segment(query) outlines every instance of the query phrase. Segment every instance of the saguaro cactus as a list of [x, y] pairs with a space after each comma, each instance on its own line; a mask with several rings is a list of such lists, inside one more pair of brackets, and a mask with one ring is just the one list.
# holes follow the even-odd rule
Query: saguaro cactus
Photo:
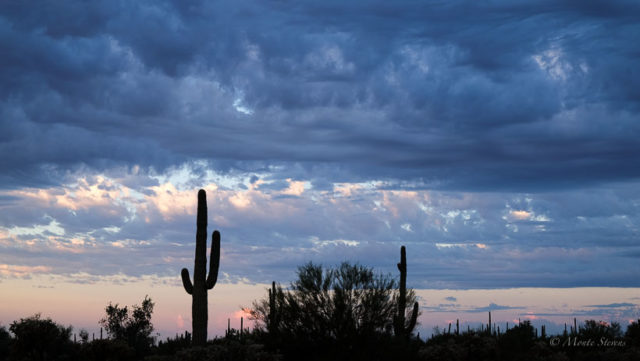
[[277, 293], [275, 280], [274, 282], [273, 280], [271, 289], [268, 291], [269, 299], [269, 313], [268, 317], [269, 321], [268, 328], [270, 334], [275, 334], [273, 333], [277, 332], [279, 318], [279, 314], [277, 310], [276, 301]]
[[192, 342], [194, 346], [202, 346], [206, 344], [207, 336], [208, 310], [207, 291], [213, 288], [217, 282], [220, 254], [220, 234], [217, 230], [213, 232], [210, 259], [210, 263], [208, 276], [206, 276], [206, 253], [207, 223], [207, 212], [206, 195], [205, 191], [201, 189], [198, 193], [197, 228], [193, 284], [191, 282], [188, 269], [183, 268], [181, 273], [183, 285], [187, 293], [192, 295]]
[[400, 274], [399, 294], [398, 301], [398, 311], [394, 318], [394, 331], [395, 335], [408, 337], [413, 330], [416, 324], [419, 308], [418, 302], [415, 302], [411, 316], [407, 325], [405, 313], [407, 299], [406, 282], [407, 267], [406, 262], [406, 250], [403, 245], [401, 248], [401, 262], [397, 264]]

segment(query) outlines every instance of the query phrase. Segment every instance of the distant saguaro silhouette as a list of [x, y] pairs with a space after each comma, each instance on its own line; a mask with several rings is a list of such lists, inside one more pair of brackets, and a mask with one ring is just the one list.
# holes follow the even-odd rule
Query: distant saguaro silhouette
[[[269, 301], [269, 310], [268, 319], [269, 321], [267, 326], [268, 330], [271, 335], [275, 335], [278, 331], [281, 313], [278, 309], [277, 302], [278, 292], [275, 281], [273, 281], [271, 289], [268, 291]], [[282, 292], [280, 289], [280, 293], [282, 297]], [[282, 302], [278, 305], [281, 306]]]
[[408, 337], [415, 327], [419, 310], [419, 306], [418, 302], [415, 302], [408, 324], [406, 324], [406, 315], [405, 317], [407, 296], [406, 285], [407, 266], [406, 259], [406, 251], [405, 246], [401, 246], [401, 262], [397, 264], [400, 274], [399, 294], [398, 301], [398, 310], [396, 315], [394, 318], [394, 335]]
[[206, 276], [206, 255], [207, 223], [207, 210], [206, 195], [205, 191], [201, 189], [198, 193], [197, 228], [193, 284], [191, 282], [188, 269], [183, 268], [181, 274], [184, 288], [188, 294], [192, 295], [192, 344], [195, 346], [202, 346], [206, 344], [207, 336], [208, 310], [207, 291], [213, 288], [217, 282], [220, 254], [220, 234], [217, 230], [212, 233], [212, 243], [210, 257], [210, 263], [208, 276]]

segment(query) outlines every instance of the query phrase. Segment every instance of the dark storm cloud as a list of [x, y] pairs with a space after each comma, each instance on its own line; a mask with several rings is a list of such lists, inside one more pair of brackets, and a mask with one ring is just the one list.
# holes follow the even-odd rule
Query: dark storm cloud
[[452, 189], [485, 189], [540, 190], [638, 178], [640, 171], [638, 133], [640, 75], [636, 69], [639, 6], [635, 2], [553, 1], [511, 4], [454, 2], [297, 2], [293, 4], [274, 2], [49, 2], [36, 7], [17, 2], [4, 3], [0, 9], [0, 47], [4, 50], [0, 65], [0, 138], [2, 187], [60, 182], [64, 173], [85, 165], [97, 169], [136, 164], [157, 170], [203, 158], [219, 171], [276, 169], [274, 177], [304, 177], [319, 185], [335, 181], [385, 179], [398, 188], [409, 184]]

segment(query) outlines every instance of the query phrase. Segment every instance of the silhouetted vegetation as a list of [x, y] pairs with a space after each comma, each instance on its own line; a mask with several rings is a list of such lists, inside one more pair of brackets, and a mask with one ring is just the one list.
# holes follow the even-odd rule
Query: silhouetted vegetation
[[[141, 360], [144, 356], [144, 354], [140, 354], [136, 355], [136, 350], [132, 347], [128, 345], [126, 341], [118, 339], [97, 339], [82, 345], [77, 359], [87, 361], [126, 361]], [[151, 349], [146, 350], [151, 354]]]
[[[298, 278], [291, 285], [289, 290], [285, 291], [274, 283], [267, 298], [254, 302], [251, 316], [258, 321], [258, 329], [265, 332], [264, 338], [270, 349], [281, 351], [287, 360], [310, 359], [356, 360], [360, 359], [375, 360], [392, 351], [393, 329], [398, 307], [399, 292], [396, 288], [396, 282], [390, 276], [375, 274], [372, 269], [363, 266], [344, 263], [337, 268], [323, 269], [320, 265], [308, 264], [298, 268]], [[405, 299], [412, 303], [416, 300], [412, 290], [405, 290]]]
[[41, 318], [40, 313], [33, 316], [15, 321], [10, 325], [9, 329], [14, 336], [11, 342], [11, 351], [8, 353], [11, 360], [66, 360], [71, 358], [74, 353], [74, 345], [71, 339], [72, 327], [67, 327], [57, 324], [49, 318], [45, 319]]
[[185, 334], [178, 335], [174, 338], [168, 338], [163, 341], [159, 341], [157, 347], [157, 354], [163, 356], [174, 355], [178, 351], [191, 347], [191, 334], [188, 332], [183, 333]]
[[249, 335], [247, 340], [241, 341], [235, 339], [219, 338], [208, 342], [205, 347], [195, 347], [182, 350], [178, 352], [171, 358], [166, 357], [160, 360], [173, 361], [200, 361], [204, 360], [227, 361], [277, 361], [282, 359], [280, 354], [266, 350], [263, 344], [253, 342], [256, 338]]
[[126, 306], [120, 308], [118, 304], [113, 305], [110, 303], [106, 308], [106, 317], [98, 321], [106, 330], [111, 339], [121, 341], [125, 343], [134, 350], [137, 356], [141, 356], [147, 354], [154, 343], [154, 338], [152, 334], [154, 328], [151, 320], [154, 304], [147, 295], [140, 306], [134, 305], [129, 310]]
[[[496, 327], [490, 329], [484, 325], [480, 328], [457, 332], [455, 328], [434, 329], [434, 334], [428, 340], [420, 340], [414, 334], [408, 338], [394, 335], [392, 325], [395, 310], [395, 282], [387, 276], [377, 275], [369, 268], [345, 263], [333, 270], [310, 264], [300, 267], [298, 278], [287, 291], [272, 284], [276, 297], [255, 301], [255, 315], [259, 326], [252, 330], [229, 329], [224, 337], [208, 341], [204, 346], [191, 347], [189, 332], [155, 343], [149, 335], [153, 327], [145, 326], [150, 319], [152, 308], [151, 298], [145, 298], [142, 306], [132, 306], [140, 312], [122, 312], [129, 307], [107, 306], [110, 311], [102, 322], [111, 338], [84, 341], [84, 337], [73, 343], [72, 327], [66, 327], [37, 315], [13, 322], [8, 330], [0, 326], [0, 360], [20, 361], [29, 360], [135, 361], [231, 360], [238, 361], [314, 360], [418, 360], [422, 361], [503, 360], [547, 360], [570, 361], [595, 360], [638, 360], [640, 355], [640, 320], [630, 324], [623, 335], [620, 324], [591, 320], [577, 323], [577, 332], [542, 337], [528, 320], [519, 323], [502, 332]], [[148, 347], [137, 349], [123, 336], [132, 334], [128, 330], [144, 330], [138, 334], [147, 334]], [[311, 332], [301, 328], [311, 320], [320, 320], [326, 329], [314, 328]], [[277, 326], [270, 311], [274, 302], [280, 314]], [[141, 327], [133, 325], [134, 314], [138, 314]], [[291, 313], [295, 309], [308, 314], [298, 316]], [[382, 317], [374, 316], [373, 309], [381, 310]], [[368, 285], [378, 289], [358, 288], [359, 285]], [[114, 316], [110, 324], [107, 320], [110, 314]], [[311, 338], [321, 335], [317, 342]], [[408, 292], [408, 299], [412, 300], [412, 293]], [[321, 307], [314, 311], [311, 305]], [[312, 292], [305, 296], [299, 292]], [[369, 309], [373, 303], [379, 305]]]
[[640, 347], [640, 319], [637, 320], [628, 325], [627, 329], [625, 333], [625, 340], [628, 344], [636, 347]]
[[525, 353], [531, 350], [537, 338], [536, 336], [534, 327], [531, 325], [530, 321], [527, 320], [511, 328], [499, 337], [499, 346], [503, 354], [510, 356], [515, 356], [521, 353]]
[[209, 272], [208, 277], [206, 274], [206, 258], [207, 218], [207, 213], [206, 192], [201, 189], [198, 194], [196, 244], [193, 285], [190, 279], [189, 272], [186, 268], [182, 269], [181, 274], [183, 285], [186, 292], [192, 296], [192, 341], [194, 346], [202, 346], [206, 343], [207, 337], [208, 309], [207, 291], [215, 286], [218, 275], [220, 252], [220, 232], [214, 231], [212, 235], [212, 244], [211, 248]]
[[9, 333], [4, 326], [0, 326], [0, 361], [3, 361], [7, 359], [9, 352], [9, 344], [11, 340], [11, 337]]
[[[503, 333], [493, 329], [489, 332], [484, 328], [477, 330], [471, 330], [461, 334], [436, 332], [419, 351], [419, 360], [577, 360], [637, 360], [640, 355], [640, 349], [629, 342], [631, 336], [622, 336], [619, 325], [614, 323], [610, 324], [601, 321], [587, 320], [579, 327], [577, 332], [566, 333], [559, 335], [547, 335], [539, 334], [529, 321], [522, 322]], [[626, 333], [634, 332], [633, 323]]]
[[579, 327], [579, 334], [583, 337], [591, 339], [598, 340], [602, 338], [615, 339], [622, 337], [622, 333], [621, 328], [619, 323], [614, 322], [610, 323], [602, 322], [603, 321], [597, 322], [594, 320], [585, 320], [584, 325]]
[[413, 309], [409, 318], [406, 317], [407, 294], [406, 285], [407, 270], [406, 255], [406, 251], [405, 246], [401, 246], [401, 262], [396, 265], [400, 273], [399, 290], [398, 294], [397, 307], [398, 312], [396, 314], [393, 321], [394, 333], [398, 336], [409, 337], [413, 331], [413, 330], [416, 325], [419, 312], [419, 306], [418, 302], [414, 302]]

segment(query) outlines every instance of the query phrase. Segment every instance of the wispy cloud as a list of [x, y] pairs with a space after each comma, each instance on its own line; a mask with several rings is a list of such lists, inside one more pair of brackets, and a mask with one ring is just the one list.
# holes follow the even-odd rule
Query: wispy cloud
[[478, 307], [466, 310], [466, 312], [475, 313], [477, 313], [502, 310], [508, 310], [525, 309], [525, 307], [521, 306], [512, 306], [500, 305], [493, 303], [491, 303], [487, 306], [483, 307]]
[[[400, 244], [408, 247], [412, 287], [458, 288], [479, 287], [633, 285], [636, 280], [623, 270], [635, 265], [628, 252], [634, 249], [632, 220], [640, 214], [621, 199], [635, 193], [632, 186], [620, 188], [617, 192], [592, 192], [593, 203], [609, 200], [609, 208], [626, 217], [610, 217], [584, 208], [584, 202], [568, 203], [564, 199], [573, 199], [578, 194], [497, 194], [444, 192], [429, 190], [387, 190], [384, 182], [336, 184], [333, 188], [315, 188], [310, 181], [285, 180], [281, 185], [266, 172], [255, 178], [230, 176], [208, 171], [202, 174], [195, 164], [158, 175], [132, 170], [109, 175], [81, 172], [78, 178], [60, 186], [1, 191], [12, 201], [2, 206], [4, 217], [0, 220], [0, 262], [30, 266], [47, 265], [53, 273], [85, 272], [93, 274], [177, 274], [184, 265], [191, 263], [197, 188], [207, 189], [211, 230], [221, 228], [223, 236], [223, 269], [230, 277], [268, 283], [272, 279], [287, 281], [295, 267], [310, 260], [331, 265], [346, 260], [357, 261], [394, 274]], [[547, 214], [551, 219], [541, 231], [537, 221], [527, 222], [503, 217], [515, 207], [530, 209], [531, 214]], [[611, 270], [602, 259], [609, 259], [621, 268]], [[581, 266], [585, 262], [593, 262], [593, 267], [587, 271]], [[607, 231], [594, 232], [594, 228], [606, 226]]]
[[610, 303], [612, 304], [596, 305], [588, 305], [584, 307], [603, 308], [613, 308], [630, 307], [634, 307], [638, 306], [636, 304], [628, 303]]

